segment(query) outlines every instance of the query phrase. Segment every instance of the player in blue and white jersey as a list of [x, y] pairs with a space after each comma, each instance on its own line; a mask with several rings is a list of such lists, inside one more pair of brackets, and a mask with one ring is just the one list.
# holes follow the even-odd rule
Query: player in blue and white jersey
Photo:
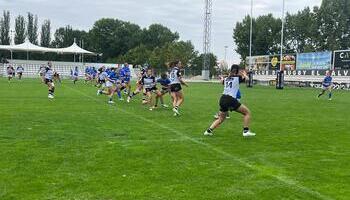
[[54, 72], [51, 66], [51, 62], [50, 64], [49, 62], [45, 69], [44, 73], [43, 77], [44, 75], [44, 82], [48, 87], [48, 97], [49, 99], [53, 99], [54, 98], [55, 86], [53, 80]]
[[119, 73], [120, 73], [119, 75], [123, 85], [124, 85], [126, 90], [125, 93], [126, 94], [129, 96], [130, 96], [131, 86], [130, 82], [131, 80], [131, 71], [129, 67], [129, 64], [127, 63], [125, 63], [121, 69]]
[[79, 74], [79, 70], [77, 66], [73, 69], [75, 70], [71, 70], [71, 75], [73, 83], [74, 83], [75, 85], [78, 80]]
[[239, 71], [239, 65], [232, 65], [229, 76], [223, 80], [224, 90], [223, 94], [220, 99], [220, 104], [219, 102], [220, 107], [219, 118], [215, 120], [212, 124], [204, 133], [204, 135], [209, 136], [213, 136], [213, 130], [217, 128], [224, 122], [229, 111], [235, 111], [243, 115], [243, 137], [255, 136], [255, 133], [252, 133], [249, 128], [250, 122], [251, 114], [248, 108], [237, 100], [237, 95], [239, 88], [239, 84], [244, 81], [248, 77], [244, 71]]
[[156, 99], [155, 107], [157, 107], [159, 99], [160, 99], [161, 105], [166, 108], [169, 106], [165, 104], [164, 105], [164, 101], [163, 96], [166, 94], [170, 94], [170, 84], [171, 82], [166, 73], [163, 73], [159, 79], [157, 79], [157, 84], [158, 82], [161, 86], [161, 89], [160, 94]]
[[183, 97], [182, 89], [181, 85], [184, 85], [188, 87], [188, 86], [182, 79], [182, 75], [180, 71], [182, 65], [181, 61], [175, 61], [170, 64], [171, 69], [170, 74], [170, 90], [173, 101], [173, 108], [174, 116], [176, 116], [180, 115], [179, 110], [179, 108], [182, 104], [184, 100], [184, 95]]
[[320, 94], [319, 92], [318, 98], [320, 98], [327, 90], [328, 92], [328, 100], [332, 100], [332, 78], [331, 73], [332, 72], [328, 71], [327, 70], [326, 75], [322, 83], [322, 90]]
[[86, 67], [84, 72], [85, 78], [85, 83], [92, 80], [92, 68], [90, 67]]
[[95, 79], [98, 73], [95, 67], [93, 67], [91, 68], [91, 72], [92, 80], [94, 80]]

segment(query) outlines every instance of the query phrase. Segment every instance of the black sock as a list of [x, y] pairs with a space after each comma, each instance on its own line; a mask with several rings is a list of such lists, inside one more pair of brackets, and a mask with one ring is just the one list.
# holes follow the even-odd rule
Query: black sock
[[246, 133], [250, 130], [249, 129], [248, 127], [244, 127], [243, 132]]

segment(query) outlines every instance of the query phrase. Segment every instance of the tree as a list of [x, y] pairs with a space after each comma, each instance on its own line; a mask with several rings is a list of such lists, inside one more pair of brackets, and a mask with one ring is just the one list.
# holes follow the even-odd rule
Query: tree
[[[185, 69], [188, 71], [191, 71], [192, 73], [192, 75], [201, 75], [202, 71], [203, 65], [204, 54], [200, 54], [200, 55], [195, 57], [193, 61], [191, 66]], [[216, 67], [217, 63], [217, 57], [212, 53], [209, 54], [210, 60], [209, 70], [210, 72], [210, 76], [215, 76], [219, 74], [220, 73]]]
[[[73, 44], [74, 40], [75, 39], [78, 44], [79, 44], [81, 40], [88, 41], [88, 33], [84, 31], [78, 30], [74, 30], [71, 26], [67, 26], [65, 27], [61, 27], [56, 30], [54, 36], [54, 41], [52, 42], [52, 46], [58, 48], [62, 48], [67, 47]], [[88, 46], [86, 44], [88, 43], [84, 42], [84, 46]]]
[[155, 48], [150, 56], [150, 63], [152, 67], [157, 68], [162, 70], [166, 70], [166, 63], [177, 60], [180, 60], [183, 64], [185, 66], [191, 65], [191, 63], [195, 57], [197, 53], [194, 49], [194, 48], [193, 44], [189, 41], [178, 41], [180, 42], [176, 42], [168, 43], [162, 47], [157, 47]]
[[287, 49], [292, 49], [296, 52], [315, 51], [316, 49], [315, 38], [317, 31], [315, 28], [315, 20], [314, 13], [312, 13], [308, 7], [300, 11], [296, 14], [287, 13], [286, 17], [285, 30], [285, 44]]
[[36, 15], [34, 16], [32, 13], [28, 12], [27, 27], [27, 35], [30, 42], [34, 44], [38, 44], [38, 19]]
[[51, 38], [51, 25], [50, 20], [45, 20], [42, 25], [41, 30], [41, 43], [40, 41], [41, 46], [45, 47], [49, 47], [50, 46]]
[[142, 32], [138, 25], [116, 19], [104, 18], [96, 21], [93, 27], [89, 32], [91, 45], [92, 45], [95, 51], [103, 53], [103, 57], [102, 60], [106, 60], [110, 58], [117, 57], [126, 54], [129, 50], [134, 48], [140, 45], [140, 40]]
[[136, 48], [130, 50], [124, 55], [120, 56], [116, 59], [110, 60], [108, 61], [123, 62], [127, 62], [135, 65], [136, 64], [141, 64], [149, 63], [149, 59], [152, 52], [152, 51], [148, 49], [145, 45], [141, 44], [141, 45], [136, 47]]
[[20, 44], [24, 42], [26, 37], [26, 27], [25, 20], [23, 16], [19, 15], [15, 20], [15, 35], [14, 40], [15, 44]]
[[9, 11], [5, 11], [3, 12], [3, 16], [0, 20], [0, 44], [5, 45], [9, 45], [10, 43], [10, 13]]
[[319, 9], [316, 17], [317, 21], [318, 29], [318, 42], [319, 50], [327, 50], [348, 49], [350, 46], [350, 2], [347, 0], [323, 0], [320, 9]]
[[[262, 55], [278, 53], [279, 48], [280, 46], [280, 42], [281, 20], [277, 18], [274, 18], [272, 14], [260, 16], [255, 19], [253, 17], [253, 26], [252, 49], [252, 55]], [[233, 38], [237, 46], [236, 50], [241, 56], [243, 61], [249, 54], [249, 46], [250, 40], [249, 36], [250, 26], [250, 16], [246, 16], [242, 22], [237, 22], [234, 29]]]
[[[233, 31], [233, 38], [236, 45], [236, 52], [241, 55], [241, 59], [244, 60], [245, 60], [245, 58], [249, 56], [249, 48], [250, 40], [249, 36], [250, 28], [250, 23], [251, 19], [250, 16], [246, 16], [243, 20], [242, 22], [237, 22]], [[253, 20], [253, 26], [254, 28], [255, 21], [254, 17]], [[255, 33], [255, 32], [256, 31], [252, 32]]]
[[148, 27], [148, 29], [144, 29], [142, 35], [142, 43], [152, 50], [157, 47], [161, 47], [168, 43], [170, 43], [178, 40], [179, 36], [177, 32], [173, 33], [170, 29], [160, 24], [153, 24]]

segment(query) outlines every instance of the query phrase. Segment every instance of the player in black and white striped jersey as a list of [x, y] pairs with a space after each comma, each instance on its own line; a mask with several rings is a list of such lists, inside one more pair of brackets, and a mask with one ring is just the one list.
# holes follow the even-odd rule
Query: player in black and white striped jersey
[[149, 110], [151, 110], [151, 111], [155, 108], [153, 94], [155, 94], [158, 98], [161, 94], [160, 91], [157, 89], [156, 84], [156, 79], [151, 68], [148, 68], [146, 73], [142, 78], [140, 83], [143, 87], [145, 91], [147, 98], [147, 102], [150, 106]]
[[237, 94], [239, 90], [239, 84], [244, 81], [247, 76], [245, 72], [239, 70], [239, 65], [232, 65], [229, 76], [223, 80], [224, 87], [224, 91], [220, 99], [220, 107], [219, 118], [215, 120], [212, 124], [204, 133], [204, 135], [209, 136], [213, 136], [213, 130], [217, 128], [224, 122], [229, 111], [235, 111], [243, 115], [243, 137], [255, 136], [256, 134], [251, 132], [249, 128], [251, 115], [250, 110], [244, 105], [240, 103], [237, 99]]

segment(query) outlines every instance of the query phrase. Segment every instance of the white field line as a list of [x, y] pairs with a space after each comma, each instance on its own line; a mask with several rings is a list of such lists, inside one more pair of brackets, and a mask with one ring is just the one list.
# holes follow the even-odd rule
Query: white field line
[[[126, 114], [133, 116], [142, 120], [148, 123], [154, 124], [162, 128], [171, 132], [194, 143], [203, 146], [224, 156], [231, 159], [236, 162], [241, 164], [241, 165], [256, 171], [261, 174], [269, 176], [289, 186], [293, 187], [299, 191], [309, 194], [319, 199], [326, 200], [333, 200], [333, 198], [326, 196], [322, 194], [317, 191], [311, 189], [300, 184], [296, 181], [286, 176], [269, 173], [261, 168], [257, 166], [253, 165], [238, 157], [224, 151], [216, 147], [192, 137], [191, 137], [176, 130], [160, 123], [157, 123], [153, 121], [136, 114], [127, 111], [121, 108], [113, 107], [111, 108], [117, 108], [117, 110]], [[99, 99], [91, 96], [76, 89], [70, 87], [64, 84], [64, 87], [68, 88], [94, 101], [99, 102], [103, 102]]]

